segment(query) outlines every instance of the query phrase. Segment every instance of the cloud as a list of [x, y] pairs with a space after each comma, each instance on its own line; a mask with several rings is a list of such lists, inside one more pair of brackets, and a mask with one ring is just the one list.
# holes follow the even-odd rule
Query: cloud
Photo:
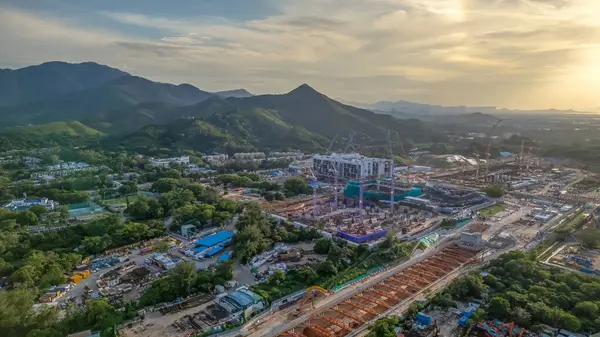
[[594, 56], [600, 43], [600, 23], [595, 16], [600, 10], [600, 1], [590, 0], [268, 0], [275, 11], [259, 19], [240, 20], [233, 17], [217, 17], [199, 13], [190, 13], [177, 17], [126, 12], [100, 11], [93, 14], [109, 23], [93, 26], [84, 19], [52, 17], [42, 13], [27, 12], [11, 7], [0, 7], [0, 43], [11, 46], [0, 51], [1, 66], [17, 66], [54, 59], [77, 61], [91, 60], [119, 67], [127, 66], [131, 72], [157, 80], [179, 83], [188, 82], [207, 90], [245, 87], [253, 92], [284, 92], [302, 83], [309, 83], [331, 96], [357, 101], [410, 99], [442, 104], [469, 104], [517, 107], [555, 106], [559, 108], [576, 100], [582, 106], [596, 106], [600, 103], [590, 91], [563, 90], [565, 84], [577, 89], [582, 78], [588, 87], [591, 80], [583, 66], [594, 69]]

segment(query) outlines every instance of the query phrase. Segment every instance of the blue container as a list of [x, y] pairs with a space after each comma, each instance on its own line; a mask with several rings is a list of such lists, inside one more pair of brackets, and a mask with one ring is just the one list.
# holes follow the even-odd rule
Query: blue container
[[419, 312], [417, 315], [416, 319], [417, 323], [422, 324], [420, 325], [430, 326], [431, 324], [431, 319], [429, 315]]

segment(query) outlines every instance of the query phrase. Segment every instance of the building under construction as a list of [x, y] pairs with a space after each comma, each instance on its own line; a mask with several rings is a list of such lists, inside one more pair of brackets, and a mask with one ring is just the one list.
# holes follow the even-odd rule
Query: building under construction
[[427, 199], [437, 206], [444, 208], [462, 208], [484, 203], [490, 200], [482, 193], [471, 189], [463, 189], [447, 186], [435, 185], [433, 186], [427, 186], [424, 191]]
[[[391, 202], [392, 183], [391, 178], [385, 178], [381, 179], [375, 179], [362, 182], [360, 181], [349, 181], [344, 190], [344, 195], [346, 198], [359, 199], [362, 192], [362, 200], [373, 201]], [[422, 193], [422, 188], [406, 184], [395, 183], [393, 187], [394, 195], [394, 201], [397, 202], [401, 201], [407, 197], [419, 197]]]
[[390, 176], [392, 165], [391, 160], [387, 159], [367, 157], [356, 153], [334, 153], [330, 155], [317, 155], [313, 156], [313, 171], [315, 176], [320, 180], [334, 181], [336, 178], [342, 181], [357, 180], [364, 179], [368, 177]]
[[[450, 246], [427, 258], [395, 274], [388, 277], [368, 288], [360, 290], [356, 294], [340, 303], [312, 315], [308, 320], [281, 334], [281, 336], [302, 337], [345, 337], [368, 322], [378, 317], [396, 306], [449, 274], [456, 269], [471, 262], [476, 252], [454, 246]], [[304, 309], [307, 312], [314, 309], [309, 307]]]

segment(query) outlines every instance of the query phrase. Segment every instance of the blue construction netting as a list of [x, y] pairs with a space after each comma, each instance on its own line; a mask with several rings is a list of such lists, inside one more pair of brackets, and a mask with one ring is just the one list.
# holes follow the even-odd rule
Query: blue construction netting
[[211, 247], [232, 238], [235, 234], [233, 232], [225, 231], [221, 231], [203, 238], [196, 241], [196, 245], [198, 246]]
[[377, 239], [383, 237], [384, 237], [388, 234], [387, 230], [383, 230], [377, 232], [360, 236], [356, 236], [345, 232], [338, 232], [336, 235], [340, 237], [356, 243], [361, 243]]
[[[385, 178], [380, 180], [372, 180], [363, 183], [363, 200], [373, 200], [374, 198], [380, 201], [389, 201], [391, 196], [389, 192], [385, 192], [376, 190], [369, 190], [369, 188], [375, 188], [380, 182], [384, 182]], [[414, 197], [418, 197], [423, 194], [421, 188], [413, 187], [410, 189], [401, 189], [397, 187], [394, 194], [394, 201], [398, 202], [409, 196]], [[356, 199], [360, 197], [360, 182], [356, 181], [351, 181], [344, 187], [344, 196], [348, 198], [352, 198]]]

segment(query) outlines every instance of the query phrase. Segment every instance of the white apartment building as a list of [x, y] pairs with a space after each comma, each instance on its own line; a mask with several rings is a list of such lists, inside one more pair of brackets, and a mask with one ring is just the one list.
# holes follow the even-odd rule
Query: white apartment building
[[202, 157], [203, 160], [210, 165], [215, 167], [224, 165], [228, 162], [229, 158], [230, 157], [226, 154], [216, 154], [212, 155], [206, 155]]
[[183, 164], [189, 164], [190, 162], [189, 156], [180, 156], [182, 157], [164, 158], [158, 159], [152, 158], [152, 162], [153, 166], [158, 167], [168, 167], [173, 163], [182, 165]]
[[252, 152], [248, 153], [235, 153], [232, 158], [236, 161], [261, 161], [266, 159], [266, 156], [264, 152]]
[[267, 159], [268, 161], [287, 160], [300, 160], [304, 158], [305, 157], [304, 153], [300, 152], [271, 152], [268, 157]]
[[377, 158], [362, 156], [358, 153], [340, 154], [334, 153], [330, 155], [313, 155], [313, 172], [318, 179], [334, 179], [336, 172], [339, 180], [354, 180], [365, 179], [371, 177], [390, 177], [391, 160], [387, 159]]

